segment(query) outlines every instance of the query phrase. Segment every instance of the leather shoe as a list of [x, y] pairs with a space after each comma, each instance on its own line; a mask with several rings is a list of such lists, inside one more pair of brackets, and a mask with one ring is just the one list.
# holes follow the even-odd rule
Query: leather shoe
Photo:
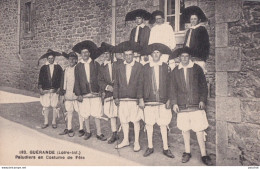
[[58, 134], [60, 135], [64, 135], [68, 134], [68, 131], [70, 130], [66, 129], [61, 133]]
[[52, 128], [55, 129], [57, 128], [57, 124], [52, 124]]
[[81, 137], [85, 134], [85, 132], [82, 128], [82, 130], [79, 130], [78, 134], [79, 132], [78, 136]]
[[116, 145], [115, 149], [118, 149], [129, 146], [129, 142], [121, 142], [120, 144]]
[[201, 158], [203, 163], [208, 166], [212, 166], [213, 164], [213, 163], [210, 157], [208, 156], [204, 156], [202, 157]]
[[106, 138], [105, 137], [102, 133], [101, 135], [98, 135], [96, 136], [98, 140], [105, 141], [108, 139]]
[[84, 139], [84, 140], [88, 140], [92, 135], [92, 133], [85, 132]]
[[119, 140], [119, 136], [118, 136], [117, 132], [113, 132], [113, 133], [112, 137], [108, 140], [108, 144], [112, 144], [117, 140]]
[[191, 156], [192, 158], [191, 153], [188, 153], [184, 152], [182, 156], [182, 163], [186, 163], [190, 160]]
[[41, 129], [44, 129], [48, 127], [50, 125], [46, 124], [43, 124], [41, 127]]
[[138, 152], [142, 149], [141, 148], [139, 143], [134, 143], [134, 152]]
[[145, 157], [149, 156], [150, 155], [154, 152], [154, 148], [147, 148], [144, 154], [142, 155]]
[[163, 154], [168, 157], [170, 158], [174, 158], [175, 157], [171, 152], [169, 149], [167, 150], [163, 150]]

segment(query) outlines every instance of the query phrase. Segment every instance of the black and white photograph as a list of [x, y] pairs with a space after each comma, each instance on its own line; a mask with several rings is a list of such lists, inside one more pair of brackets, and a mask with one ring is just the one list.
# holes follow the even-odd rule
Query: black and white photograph
[[255, 0], [0, 0], [0, 158], [1, 169], [24, 169], [34, 166], [54, 167], [99, 166], [139, 166], [208, 167], [244, 167], [250, 169], [259, 169], [260, 163], [260, 0]]

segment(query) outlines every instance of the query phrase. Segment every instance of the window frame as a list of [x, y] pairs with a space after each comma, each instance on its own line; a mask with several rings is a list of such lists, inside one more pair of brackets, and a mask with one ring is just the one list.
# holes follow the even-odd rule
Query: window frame
[[[22, 16], [21, 18], [22, 22], [21, 27], [22, 25], [22, 37], [25, 39], [29, 38], [33, 38], [35, 34], [34, 33], [34, 23], [35, 11], [34, 7], [35, 9], [35, 0], [22, 0], [21, 3], [21, 10]], [[27, 6], [26, 4], [27, 4], [30, 3], [30, 12], [29, 21], [24, 20], [26, 19], [27, 10]], [[26, 25], [26, 24], [30, 24], [28, 26], [30, 27], [30, 31], [27, 32]]]
[[180, 8], [180, 0], [175, 0], [175, 11], [174, 15], [173, 13], [168, 15], [168, 10], [167, 12], [168, 6], [168, 1], [170, 0], [164, 0], [164, 8], [165, 18], [165, 22], [167, 22], [168, 17], [173, 16], [175, 17], [174, 29], [175, 33], [180, 32], [184, 32], [180, 30], [180, 15], [181, 17]]

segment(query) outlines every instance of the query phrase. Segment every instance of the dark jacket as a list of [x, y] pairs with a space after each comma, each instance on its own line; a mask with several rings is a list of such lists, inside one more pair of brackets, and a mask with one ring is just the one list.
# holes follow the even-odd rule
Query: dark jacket
[[202, 69], [199, 65], [195, 64], [192, 68], [188, 68], [187, 71], [189, 83], [188, 84], [190, 85], [186, 85], [184, 74], [184, 70], [182, 69], [178, 69], [178, 65], [171, 73], [171, 92], [170, 97], [173, 105], [174, 104], [178, 104], [179, 107], [183, 107], [198, 106], [200, 101], [206, 103], [207, 99], [207, 96], [208, 92], [206, 79]]
[[140, 63], [136, 62], [135, 63], [132, 68], [131, 73], [130, 80], [129, 78], [129, 83], [127, 86], [126, 71], [126, 65], [124, 64], [119, 64], [116, 70], [116, 74], [114, 82], [114, 86], [113, 95], [115, 99], [119, 98], [131, 98], [136, 99], [143, 98], [143, 67]]
[[113, 93], [105, 90], [107, 85], [109, 85], [113, 87], [114, 83], [115, 73], [117, 71], [115, 71], [117, 63], [113, 63], [112, 66], [112, 77], [110, 77], [109, 69], [108, 65], [101, 64], [100, 68], [99, 69], [98, 78], [98, 82], [100, 87], [100, 91], [103, 92], [105, 92], [105, 98], [113, 96]]
[[[144, 47], [148, 45], [148, 43], [150, 35], [150, 28], [148, 26], [144, 26], [144, 28], [140, 27], [139, 30], [138, 39], [137, 43], [141, 44], [139, 45], [143, 47]], [[135, 35], [137, 27], [136, 27], [132, 29], [130, 36], [130, 41], [135, 41]]]
[[[209, 55], [210, 44], [209, 43], [209, 36], [207, 31], [205, 27], [204, 26], [200, 26], [197, 28], [193, 29], [191, 34], [190, 43], [191, 52], [192, 57], [196, 57], [201, 59], [201, 60], [205, 61], [208, 59]], [[191, 29], [189, 29], [186, 33], [185, 37], [184, 46], [186, 46], [189, 33]]]
[[60, 88], [60, 86], [62, 75], [63, 70], [62, 69], [60, 65], [56, 64], [55, 66], [54, 64], [54, 69], [52, 79], [51, 77], [49, 65], [43, 65], [40, 70], [38, 82], [38, 86], [39, 90], [41, 87], [43, 90], [56, 89]]
[[77, 96], [88, 94], [92, 92], [98, 93], [99, 92], [98, 77], [98, 72], [99, 66], [97, 62], [91, 61], [90, 64], [90, 82], [87, 81], [86, 73], [85, 68], [83, 63], [78, 63], [75, 68], [75, 79], [74, 92], [76, 95]]
[[151, 68], [149, 63], [144, 66], [144, 89], [143, 87], [144, 93], [144, 101], [147, 102], [160, 102], [165, 104], [167, 102], [168, 98], [168, 94], [170, 91], [169, 86], [170, 88], [170, 81], [168, 69], [168, 65], [165, 63], [162, 64], [162, 66], [159, 66], [159, 90], [156, 91], [156, 89], [153, 83], [153, 76], [155, 76], [153, 67], [152, 66]]

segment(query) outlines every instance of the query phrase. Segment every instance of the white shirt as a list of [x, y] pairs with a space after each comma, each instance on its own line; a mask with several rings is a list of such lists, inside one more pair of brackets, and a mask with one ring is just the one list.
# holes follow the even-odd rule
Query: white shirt
[[54, 65], [58, 65], [57, 64], [55, 61], [53, 64], [51, 64], [47, 61], [45, 64], [45, 65], [49, 65], [51, 78], [52, 78], [54, 70]]
[[90, 83], [90, 66], [89, 65], [92, 60], [90, 57], [86, 63], [82, 58], [81, 63], [84, 63], [85, 70], [88, 83], [89, 81]]
[[162, 64], [162, 61], [156, 62], [150, 61], [150, 67], [153, 67], [154, 69], [155, 74], [155, 78], [157, 90], [159, 89], [159, 66], [163, 65]]
[[141, 24], [136, 27], [135, 38], [135, 42], [138, 42], [139, 31], [140, 27], [144, 28], [145, 24], [141, 23], [143, 24]]
[[111, 61], [104, 61], [104, 66], [108, 65], [109, 73], [111, 81], [112, 81], [112, 65]]
[[192, 68], [194, 66], [194, 62], [193, 62], [190, 60], [188, 65], [187, 66], [183, 66], [181, 62], [178, 66], [178, 69], [182, 69], [183, 67], [184, 70], [184, 75], [186, 84], [187, 82], [187, 70], [188, 68]]
[[76, 99], [76, 96], [73, 91], [74, 89], [75, 76], [74, 74], [75, 66], [71, 67], [67, 67], [65, 71], [64, 82], [64, 89], [66, 90], [65, 97], [67, 99]]
[[129, 83], [130, 78], [131, 74], [132, 68], [134, 66], [135, 62], [135, 61], [134, 59], [131, 63], [127, 63], [125, 60], [124, 63], [126, 66], [126, 74], [127, 86]]
[[173, 31], [172, 26], [170, 26], [168, 22], [160, 25], [156, 25], [153, 27], [152, 28], [150, 34], [149, 43], [147, 44], [159, 43], [163, 44], [167, 46], [171, 49], [174, 49], [176, 46], [175, 35]]

